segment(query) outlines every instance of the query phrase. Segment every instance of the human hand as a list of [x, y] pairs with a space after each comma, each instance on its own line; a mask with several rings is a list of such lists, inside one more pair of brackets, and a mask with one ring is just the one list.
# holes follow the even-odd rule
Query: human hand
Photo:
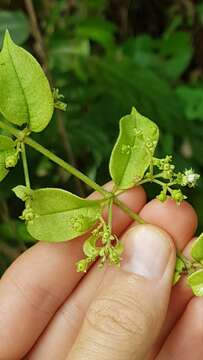
[[190, 205], [184, 201], [179, 207], [172, 201], [162, 203], [156, 200], [146, 203], [144, 190], [139, 187], [130, 190], [119, 196], [135, 211], [140, 212], [142, 217], [149, 223], [154, 225], [133, 225], [129, 217], [118, 208], [114, 208], [113, 228], [115, 233], [125, 241], [125, 251], [121, 268], [115, 267], [100, 269], [95, 264], [85, 276], [75, 271], [75, 262], [82, 257], [82, 244], [84, 238], [79, 238], [69, 242], [56, 244], [38, 243], [21, 255], [3, 276], [0, 282], [0, 360], [26, 359], [33, 360], [100, 360], [179, 359], [203, 359], [202, 337], [203, 333], [202, 298], [192, 298], [191, 290], [186, 287], [183, 279], [171, 290], [171, 286], [175, 261], [175, 249], [172, 243], [172, 238], [179, 250], [190, 247], [197, 223], [196, 214]]

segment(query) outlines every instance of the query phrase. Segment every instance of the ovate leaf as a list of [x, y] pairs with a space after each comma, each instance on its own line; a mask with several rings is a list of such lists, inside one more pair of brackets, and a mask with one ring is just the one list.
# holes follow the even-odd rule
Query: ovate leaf
[[193, 244], [192, 248], [191, 249], [191, 255], [193, 258], [194, 259], [199, 262], [203, 264], [203, 232], [195, 241]]
[[138, 113], [135, 108], [133, 108], [131, 114], [123, 117], [120, 121], [120, 134], [111, 154], [110, 165], [110, 174], [116, 185], [121, 189], [127, 189], [133, 186], [141, 180], [150, 163], [158, 141], [159, 133], [158, 127], [152, 121]]
[[19, 185], [12, 189], [13, 193], [14, 192], [17, 197], [23, 201], [25, 201], [32, 196], [31, 193], [32, 195], [32, 190], [31, 190], [25, 186], [21, 185]]
[[101, 201], [96, 201], [83, 199], [69, 192], [59, 189], [46, 188], [32, 191], [30, 205], [34, 214], [34, 219], [27, 224], [28, 231], [35, 239], [43, 241], [54, 242], [59, 242], [72, 239], [84, 233], [95, 224], [101, 215]]
[[189, 286], [192, 288], [194, 295], [199, 296], [203, 296], [203, 270], [198, 270], [190, 275], [187, 279]]
[[15, 144], [15, 143], [10, 137], [2, 135], [0, 135], [0, 151], [8, 150], [14, 148]]
[[99, 248], [97, 248], [96, 244], [97, 238], [98, 237], [94, 235], [94, 234], [87, 239], [86, 239], [83, 245], [83, 251], [86, 256], [90, 258], [96, 258], [98, 256], [99, 252]]
[[181, 274], [180, 273], [175, 271], [173, 278], [173, 285], [176, 285], [180, 279], [181, 278]]
[[0, 111], [7, 120], [17, 125], [27, 124], [30, 130], [36, 132], [42, 131], [48, 124], [52, 116], [54, 107], [53, 100], [53, 96], [47, 79], [42, 69], [36, 60], [26, 51], [14, 43], [11, 38], [8, 31], [7, 31], [4, 39], [3, 48], [0, 54], [0, 88], [2, 89], [0, 93]]
[[181, 275], [185, 269], [185, 265], [182, 259], [178, 257], [176, 259], [175, 271], [173, 279], [173, 285], [174, 285], [180, 280], [181, 276]]

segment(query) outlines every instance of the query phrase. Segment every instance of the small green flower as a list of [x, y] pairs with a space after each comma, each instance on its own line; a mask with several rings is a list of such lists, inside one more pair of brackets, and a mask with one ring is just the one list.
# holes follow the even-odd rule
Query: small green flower
[[76, 271], [79, 272], [86, 272], [88, 268], [88, 266], [90, 262], [88, 258], [84, 259], [83, 259], [77, 262], [76, 265]]
[[182, 192], [180, 189], [174, 189], [172, 192], [172, 199], [175, 200], [178, 205], [185, 199], [187, 198]]
[[162, 190], [159, 195], [156, 196], [156, 198], [162, 202], [166, 201], [167, 197], [166, 191], [164, 190]]
[[23, 211], [22, 216], [21, 214], [20, 219], [25, 220], [27, 222], [29, 222], [33, 220], [35, 216], [35, 215], [31, 207], [29, 206], [27, 206]]
[[18, 161], [18, 157], [15, 153], [14, 155], [8, 155], [5, 159], [5, 166], [7, 169], [10, 168], [15, 167]]

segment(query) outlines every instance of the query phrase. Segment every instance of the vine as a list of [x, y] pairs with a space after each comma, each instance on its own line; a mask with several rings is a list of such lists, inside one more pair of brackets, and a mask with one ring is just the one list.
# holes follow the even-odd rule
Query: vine
[[[58, 89], [51, 90], [48, 80], [38, 62], [26, 51], [15, 44], [7, 31], [4, 39], [3, 48], [0, 54], [0, 85], [4, 90], [0, 95], [0, 111], [4, 119], [0, 121], [0, 128], [9, 135], [0, 135], [0, 182], [4, 179], [10, 170], [22, 159], [25, 181], [25, 185], [18, 185], [12, 190], [26, 205], [20, 218], [26, 222], [28, 232], [38, 241], [59, 242], [71, 240], [83, 234], [87, 234], [83, 247], [84, 257], [76, 265], [77, 271], [86, 271], [92, 263], [99, 259], [99, 266], [103, 266], [106, 262], [113, 265], [119, 266], [122, 259], [124, 245], [113, 232], [112, 226], [113, 216], [113, 203], [138, 223], [143, 224], [144, 220], [117, 197], [123, 192], [133, 187], [148, 183], [154, 183], [162, 188], [156, 198], [162, 202], [172, 198], [179, 205], [186, 197], [182, 189], [187, 186], [191, 188], [195, 186], [200, 176], [191, 169], [187, 169], [183, 172], [176, 171], [171, 155], [161, 159], [154, 156], [159, 137], [159, 130], [156, 124], [138, 112], [135, 108], [120, 120], [120, 128], [119, 135], [112, 151], [109, 164], [110, 175], [114, 184], [113, 191], [108, 191], [74, 167], [53, 153], [31, 138], [30, 133], [43, 131], [50, 122], [55, 107], [66, 112], [66, 105]], [[32, 189], [30, 182], [26, 150], [31, 147], [96, 191], [101, 194], [101, 199], [97, 200], [84, 199], [65, 190], [53, 188]], [[182, 275], [187, 275], [189, 284], [197, 296], [203, 295], [203, 234], [193, 244], [191, 252], [192, 260], [188, 259], [178, 252], [174, 280], [175, 284]], [[108, 218], [105, 222], [103, 214], [105, 208], [108, 212]]]

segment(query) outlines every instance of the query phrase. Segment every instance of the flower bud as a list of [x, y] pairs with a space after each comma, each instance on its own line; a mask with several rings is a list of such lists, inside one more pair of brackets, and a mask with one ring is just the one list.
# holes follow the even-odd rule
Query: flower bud
[[15, 153], [14, 155], [8, 155], [5, 159], [5, 166], [7, 169], [10, 168], [15, 167], [17, 163], [18, 159], [18, 157]]
[[22, 214], [20, 218], [23, 220], [26, 220], [24, 221], [28, 222], [33, 220], [35, 215], [31, 207], [29, 207], [31, 206], [27, 207], [24, 209]]
[[187, 198], [182, 192], [180, 189], [175, 190], [177, 189], [173, 190], [172, 195], [172, 199], [176, 201], [177, 204], [180, 204], [183, 200]]

